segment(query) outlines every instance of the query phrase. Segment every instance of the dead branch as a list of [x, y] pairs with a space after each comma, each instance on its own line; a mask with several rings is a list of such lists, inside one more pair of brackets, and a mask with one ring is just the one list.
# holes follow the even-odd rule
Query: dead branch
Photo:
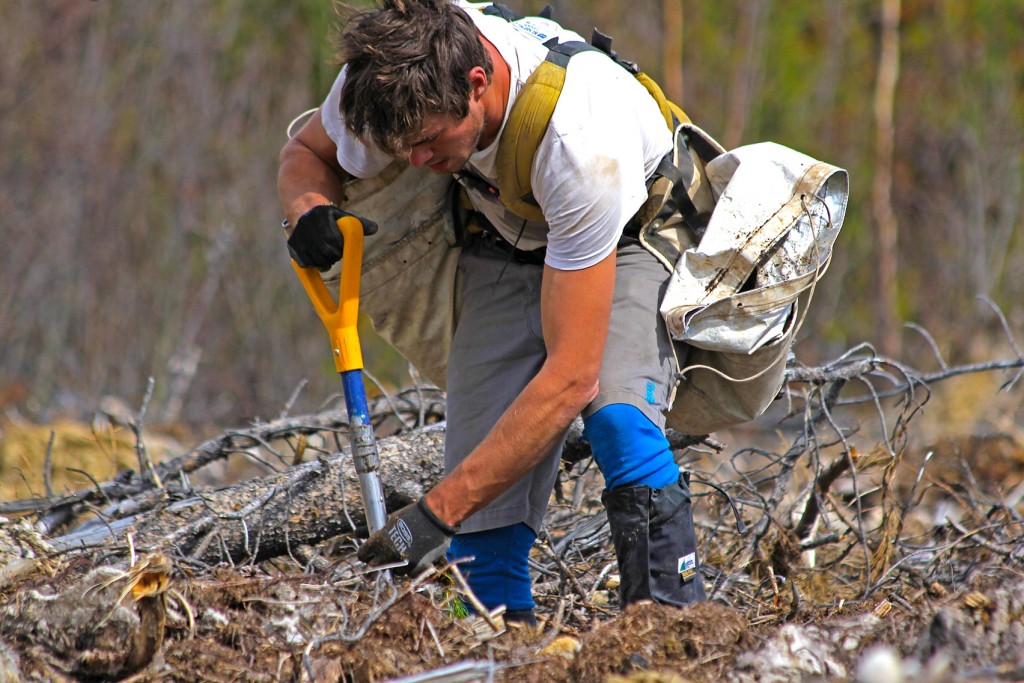
[[[301, 566], [312, 566], [324, 541], [353, 532], [364, 524], [355, 476], [348, 457], [345, 413], [330, 410], [312, 415], [280, 418], [211, 438], [180, 457], [155, 465], [154, 472], [165, 488], [155, 488], [132, 470], [85, 491], [57, 499], [0, 503], [0, 510], [90, 511], [96, 518], [52, 541], [62, 551], [122, 548], [130, 534], [141, 551], [161, 549], [175, 560], [199, 567], [222, 564], [252, 566], [276, 557], [304, 558]], [[714, 528], [718, 544], [743, 539], [726, 563], [705, 565], [705, 572], [716, 576], [717, 591], [751, 590], [746, 574], [767, 558], [774, 558], [763, 576], [777, 581], [753, 588], [753, 596], [775, 605], [799, 599], [801, 606], [781, 604], [793, 614], [805, 610], [810, 597], [782, 584], [793, 569], [775, 547], [780, 535], [793, 534], [799, 548], [827, 553], [832, 569], [851, 561], [850, 550], [864, 550], [852, 567], [870, 567], [877, 541], [865, 523], [865, 497], [878, 486], [865, 487], [867, 472], [902, 448], [910, 421], [929, 396], [929, 383], [966, 373], [1021, 367], [1022, 358], [958, 367], [942, 364], [940, 372], [926, 373], [882, 357], [865, 344], [815, 368], [791, 363], [785, 395], [790, 407], [786, 421], [799, 420], [800, 427], [780, 454], [752, 448], [740, 450], [729, 459], [739, 479], [723, 482], [723, 473], [698, 477], [728, 492], [716, 523], [698, 520], [700, 528]], [[605, 614], [604, 600], [613, 599], [614, 560], [602, 512], [584, 514], [589, 466], [567, 475], [578, 491], [551, 511], [547, 541], [550, 551], [536, 559], [536, 592], [569, 624], [581, 624]], [[378, 399], [371, 408], [379, 430], [398, 432], [380, 439], [383, 478], [389, 510], [410, 503], [440, 479], [444, 432], [443, 394], [435, 388], [418, 387]], [[1020, 551], [1003, 527], [977, 538], [985, 543], [938, 544], [933, 552], [907, 551], [898, 527], [886, 537], [886, 561], [873, 585], [906, 572], [934, 572], [927, 563], [968, 547], [988, 549], [1008, 561]], [[210, 463], [239, 455], [265, 462], [271, 474], [221, 489], [192, 487], [188, 476]], [[882, 440], [865, 460], [852, 444], [862, 428], [842, 423], [848, 405], [874, 404]], [[802, 464], [812, 465], [806, 500], [792, 522], [780, 512], [794, 500], [794, 475]], [[589, 450], [576, 423], [567, 442], [568, 462], [585, 460]], [[708, 438], [672, 434], [672, 445], [680, 452], [697, 443], [721, 452], [723, 445]], [[749, 530], [726, 514], [736, 503], [746, 511]], [[989, 498], [997, 516], [1013, 512]], [[979, 497], [961, 503], [978, 507]], [[864, 389], [851, 398], [852, 386]], [[739, 593], [729, 601], [743, 602]]]
[[[930, 375], [878, 356], [866, 345], [818, 367], [791, 366], [785, 397], [789, 409], [784, 421], [796, 424], [778, 450], [748, 447], [725, 459], [734, 471], [701, 472], [694, 454], [725, 449], [711, 440], [672, 435], [680, 461], [692, 461], [696, 487], [704, 481], [724, 494], [694, 497], [704, 556], [703, 572], [716, 610], [735, 605], [743, 624], [764, 629], [787, 621], [793, 629], [821, 625], [803, 635], [817, 658], [842, 668], [836, 634], [850, 647], [850, 624], [855, 624], [857, 644], [877, 638], [887, 611], [919, 612], [922, 596], [963, 594], [981, 578], [1008, 575], [1024, 561], [1024, 481], [1009, 495], [984, 490], [984, 473], [966, 451], [954, 453], [955, 478], [941, 480], [931, 454], [900, 479], [896, 454], [904, 451], [911, 422], [929, 396], [929, 382], [968, 372], [1019, 367], [1021, 359], [953, 368], [940, 360], [941, 371]], [[5, 509], [88, 511], [93, 519], [46, 544], [24, 519], [19, 527], [0, 524], [21, 546], [8, 556], [24, 557], [0, 568], [0, 584], [9, 592], [44, 567], [52, 576], [84, 557], [84, 566], [127, 563], [138, 552], [158, 550], [195, 581], [233, 567], [235, 580], [220, 589], [227, 599], [242, 585], [249, 594], [241, 603], [262, 606], [253, 615], [252, 643], [270, 640], [277, 672], [288, 662], [310, 680], [336, 676], [337, 647], [346, 647], [372, 660], [384, 637], [405, 620], [418, 630], [411, 653], [437, 665], [457, 659], [495, 633], [492, 627], [484, 633], [439, 613], [453, 584], [385, 582], [366, 571], [351, 555], [357, 541], [342, 541], [364, 522], [346, 441], [345, 413], [327, 411], [230, 431], [154, 468], [164, 487], [157, 488], [133, 471], [71, 497], [4, 503]], [[639, 613], [617, 614], [617, 568], [599, 495], [601, 477], [589, 462], [578, 424], [567, 445], [582, 467], [568, 467], [561, 485], [573, 493], [552, 503], [538, 551], [531, 558], [535, 598], [546, 627], [540, 646], [518, 661], [543, 662], [546, 648], [597, 629], [607, 620], [625, 625]], [[443, 394], [420, 387], [379, 399], [371, 409], [381, 437], [382, 474], [390, 510], [414, 499], [440, 479], [444, 432]], [[219, 489], [193, 486], [188, 477], [208, 464], [236, 456], [264, 462], [269, 474]], [[184, 616], [199, 587], [195, 582], [167, 614], [168, 633], [207, 632], [229, 611]], [[733, 664], [739, 680], [760, 670], [759, 653], [788, 646], [780, 630]], [[1012, 594], [975, 592], [968, 594], [967, 610], [1015, 610]], [[922, 511], [936, 495], [954, 512], [922, 527]], [[950, 617], [950, 628], [968, 634], [970, 611]], [[863, 419], [865, 403], [877, 424], [868, 429], [849, 418]], [[31, 592], [15, 604], [43, 606]], [[136, 661], [111, 649], [111, 662]], [[830, 619], [852, 609], [861, 616]], [[174, 661], [188, 661], [180, 645]], [[217, 667], [231, 652], [217, 651]], [[659, 613], [646, 606], [642, 619]], [[881, 590], [888, 599], [868, 601]], [[277, 608], [273, 621], [260, 615]], [[229, 617], [241, 624], [241, 611]]]
[[[167, 498], [155, 508], [128, 517], [90, 522], [71, 533], [51, 541], [58, 550], [116, 542], [131, 533], [140, 547], [148, 551], [163, 548], [179, 557], [204, 564], [259, 562], [265, 559], [290, 554], [294, 545], [314, 545], [366, 525], [359, 497], [358, 481], [346, 451], [292, 467], [279, 473], [218, 490], [194, 490], [187, 494], [176, 487], [167, 487]], [[440, 479], [442, 467], [439, 454], [443, 452], [444, 428], [440, 425], [379, 441], [382, 465], [379, 472], [386, 485], [388, 509], [394, 510], [415, 500]]]

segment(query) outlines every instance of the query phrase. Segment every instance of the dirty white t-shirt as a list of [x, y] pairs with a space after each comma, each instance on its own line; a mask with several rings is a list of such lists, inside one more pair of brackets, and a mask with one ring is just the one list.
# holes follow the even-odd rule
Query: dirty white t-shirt
[[[527, 251], [546, 246], [545, 264], [561, 270], [577, 270], [599, 263], [615, 249], [624, 226], [647, 198], [646, 181], [671, 147], [671, 134], [654, 100], [634, 77], [601, 53], [585, 51], [570, 58], [564, 85], [546, 133], [534, 157], [531, 181], [534, 196], [546, 219], [546, 223], [527, 222], [507, 211], [498, 199], [470, 188], [470, 195], [477, 210], [486, 215], [506, 240]], [[555, 32], [561, 41], [582, 39], [579, 35], [541, 19], [530, 18], [514, 23], [476, 11], [479, 6], [460, 2], [485, 37], [496, 47], [510, 68], [511, 81], [507, 115], [525, 81], [548, 54], [541, 42]], [[338, 148], [338, 163], [349, 173], [358, 178], [375, 177], [393, 160], [386, 154], [361, 142], [347, 131], [339, 110], [340, 94], [346, 75], [343, 67], [321, 109], [322, 124]], [[471, 155], [468, 169], [497, 186], [496, 159], [501, 133], [490, 146]]]

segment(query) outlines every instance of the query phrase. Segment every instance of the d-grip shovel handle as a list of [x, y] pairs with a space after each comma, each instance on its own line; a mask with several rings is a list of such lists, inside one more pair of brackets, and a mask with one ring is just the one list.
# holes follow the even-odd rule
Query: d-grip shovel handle
[[345, 216], [336, 220], [344, 241], [341, 269], [339, 299], [335, 302], [328, 290], [317, 268], [302, 268], [293, 259], [292, 264], [316, 311], [328, 332], [336, 368], [339, 373], [363, 368], [363, 363], [357, 329], [364, 231], [361, 221], [352, 216]]
[[334, 302], [317, 268], [303, 268], [293, 261], [293, 265], [316, 311], [329, 334], [335, 365], [341, 376], [349, 419], [351, 449], [354, 465], [357, 473], [369, 531], [373, 533], [384, 527], [387, 519], [383, 488], [378, 474], [379, 456], [367, 405], [361, 372], [363, 364], [357, 330], [360, 282], [364, 234], [363, 222], [352, 216], [344, 216], [336, 221], [344, 241], [338, 302]]

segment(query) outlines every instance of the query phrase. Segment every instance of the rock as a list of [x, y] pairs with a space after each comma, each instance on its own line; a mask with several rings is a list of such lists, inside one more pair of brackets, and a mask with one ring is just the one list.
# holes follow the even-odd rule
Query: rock
[[867, 651], [856, 667], [856, 683], [902, 683], [906, 680], [901, 659], [896, 651], [888, 647], [877, 647]]

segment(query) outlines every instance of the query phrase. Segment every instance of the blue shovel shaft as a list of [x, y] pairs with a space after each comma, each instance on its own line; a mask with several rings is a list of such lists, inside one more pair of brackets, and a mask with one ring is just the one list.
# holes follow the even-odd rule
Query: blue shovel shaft
[[369, 415], [361, 368], [340, 372], [344, 393], [350, 428], [350, 440], [354, 466], [359, 480], [368, 529], [371, 534], [383, 528], [386, 522], [386, 512], [383, 489], [378, 472], [380, 461], [372, 426]]

